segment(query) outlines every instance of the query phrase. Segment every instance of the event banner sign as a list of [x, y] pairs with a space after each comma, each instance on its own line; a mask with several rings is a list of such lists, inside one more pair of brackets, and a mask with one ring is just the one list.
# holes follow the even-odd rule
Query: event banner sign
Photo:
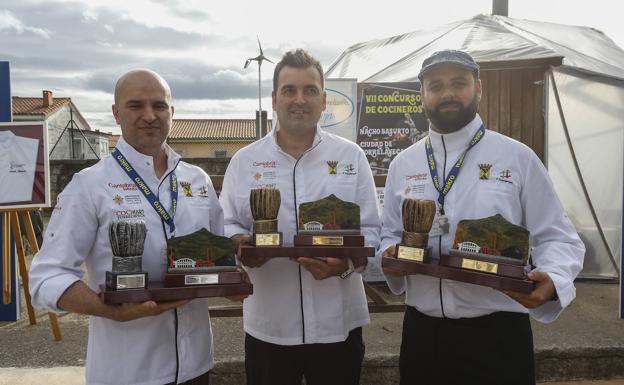
[[359, 83], [357, 92], [358, 108], [357, 131], [357, 142], [366, 154], [374, 175], [386, 175], [391, 160], [400, 152], [427, 135], [428, 131], [428, 126], [421, 100], [419, 82], [401, 82], [399, 83]]
[[326, 79], [325, 84], [325, 89], [327, 96], [326, 110], [322, 113], [319, 124], [326, 131], [354, 142], [356, 141], [356, 106], [355, 101], [357, 89], [357, 84], [356, 79]]

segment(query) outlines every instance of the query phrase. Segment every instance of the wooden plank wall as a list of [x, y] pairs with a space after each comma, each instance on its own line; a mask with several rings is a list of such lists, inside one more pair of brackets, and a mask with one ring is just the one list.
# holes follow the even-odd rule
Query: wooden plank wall
[[540, 158], [544, 160], [545, 133], [544, 112], [544, 84], [545, 68], [512, 68], [514, 69], [487, 70], [481, 71], [482, 89], [482, 98], [479, 109], [480, 114], [484, 121], [486, 128], [496, 131], [513, 138], [531, 147]]

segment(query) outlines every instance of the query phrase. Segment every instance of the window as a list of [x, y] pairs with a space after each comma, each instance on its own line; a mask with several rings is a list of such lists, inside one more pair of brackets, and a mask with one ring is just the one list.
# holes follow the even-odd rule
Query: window
[[214, 153], [216, 158], [226, 158], [227, 156], [227, 150], [215, 150], [215, 152]]
[[84, 155], [82, 145], [82, 138], [73, 138], [72, 145], [72, 159], [84, 159]]

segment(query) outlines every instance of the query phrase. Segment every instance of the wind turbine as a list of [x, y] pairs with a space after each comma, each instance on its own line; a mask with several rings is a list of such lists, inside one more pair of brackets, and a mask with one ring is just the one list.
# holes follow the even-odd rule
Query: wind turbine
[[265, 60], [271, 63], [275, 63], [264, 56], [260, 41], [258, 35], [257, 38], [260, 54], [256, 57], [247, 59], [244, 65], [244, 69], [247, 69], [252, 61], [258, 61], [258, 83], [259, 85], [258, 90], [259, 104], [258, 121], [258, 125], [257, 138], [259, 138], [262, 131], [262, 118], [261, 95], [261, 66], [263, 61]]

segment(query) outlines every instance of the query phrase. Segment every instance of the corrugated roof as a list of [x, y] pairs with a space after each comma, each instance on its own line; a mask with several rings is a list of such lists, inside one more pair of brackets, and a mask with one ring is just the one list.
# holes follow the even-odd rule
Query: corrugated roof
[[43, 107], [43, 98], [31, 97], [12, 97], [12, 101], [13, 115], [40, 115], [47, 116], [55, 112], [66, 104], [70, 103], [71, 99], [69, 98], [53, 98], [53, 104], [47, 107]]
[[[173, 119], [173, 124], [169, 134], [169, 140], [200, 140], [254, 140], [256, 136], [256, 120], [252, 119]], [[270, 131], [272, 123], [269, 118], [267, 125]]]

